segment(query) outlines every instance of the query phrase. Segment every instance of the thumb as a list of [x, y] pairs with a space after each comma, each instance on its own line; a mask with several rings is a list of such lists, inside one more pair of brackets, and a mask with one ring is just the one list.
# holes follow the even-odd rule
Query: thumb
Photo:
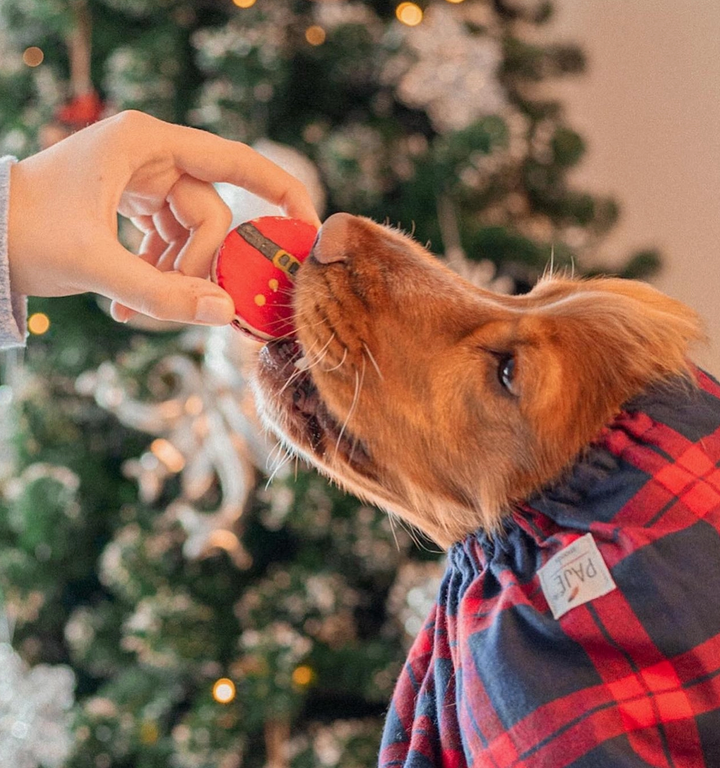
[[111, 306], [111, 314], [118, 322], [126, 322], [137, 313], [142, 314], [159, 320], [210, 325], [226, 325], [232, 321], [235, 313], [233, 301], [227, 293], [207, 280], [199, 278], [187, 277], [178, 272], [159, 273], [163, 284], [158, 287], [158, 295], [146, 298], [141, 304], [130, 300], [114, 299]]
[[230, 296], [218, 286], [206, 279], [184, 275], [179, 272], [162, 272], [115, 243], [115, 258], [106, 260], [100, 259], [96, 285], [89, 288], [113, 300], [112, 315], [118, 320], [125, 321], [135, 312], [160, 320], [211, 325], [224, 325], [231, 322], [235, 313], [234, 304]]

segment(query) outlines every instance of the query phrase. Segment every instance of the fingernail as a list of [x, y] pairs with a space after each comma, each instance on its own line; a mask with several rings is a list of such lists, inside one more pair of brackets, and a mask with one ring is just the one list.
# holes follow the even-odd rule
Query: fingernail
[[199, 322], [214, 325], [224, 325], [231, 321], [232, 317], [232, 310], [231, 301], [225, 298], [212, 295], [206, 295], [199, 298], [197, 302], [195, 320]]
[[130, 316], [126, 307], [118, 302], [116, 301], [112, 301], [110, 309], [110, 313], [114, 320], [119, 323], [127, 323]]

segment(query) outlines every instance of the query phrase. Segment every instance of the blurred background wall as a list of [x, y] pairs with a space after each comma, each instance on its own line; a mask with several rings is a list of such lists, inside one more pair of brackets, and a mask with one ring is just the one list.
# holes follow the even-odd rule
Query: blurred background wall
[[588, 57], [587, 74], [553, 84], [553, 92], [561, 95], [573, 124], [587, 141], [588, 151], [582, 164], [573, 172], [577, 182], [595, 192], [613, 193], [622, 205], [622, 218], [606, 244], [606, 254], [622, 253], [640, 246], [656, 245], [663, 254], [663, 270], [653, 282], [663, 290], [695, 308], [704, 316], [712, 343], [695, 356], [716, 375], [720, 374], [720, 3], [714, 0], [557, 0], [555, 20], [544, 30], [550, 37], [577, 41]]

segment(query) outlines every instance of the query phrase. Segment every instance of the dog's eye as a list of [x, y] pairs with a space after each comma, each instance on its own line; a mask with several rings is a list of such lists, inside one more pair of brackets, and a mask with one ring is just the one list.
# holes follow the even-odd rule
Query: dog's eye
[[504, 355], [499, 358], [498, 371], [498, 378], [503, 387], [512, 395], [517, 396], [518, 393], [515, 384], [515, 367], [516, 369], [515, 357], [511, 355]]

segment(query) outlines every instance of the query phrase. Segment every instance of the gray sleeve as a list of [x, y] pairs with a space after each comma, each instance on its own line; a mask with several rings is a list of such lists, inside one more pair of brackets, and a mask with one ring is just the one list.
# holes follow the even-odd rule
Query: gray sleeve
[[26, 313], [26, 297], [12, 292], [10, 284], [8, 253], [8, 223], [10, 184], [10, 168], [17, 159], [7, 156], [0, 158], [0, 348], [16, 346], [20, 346], [25, 343]]

